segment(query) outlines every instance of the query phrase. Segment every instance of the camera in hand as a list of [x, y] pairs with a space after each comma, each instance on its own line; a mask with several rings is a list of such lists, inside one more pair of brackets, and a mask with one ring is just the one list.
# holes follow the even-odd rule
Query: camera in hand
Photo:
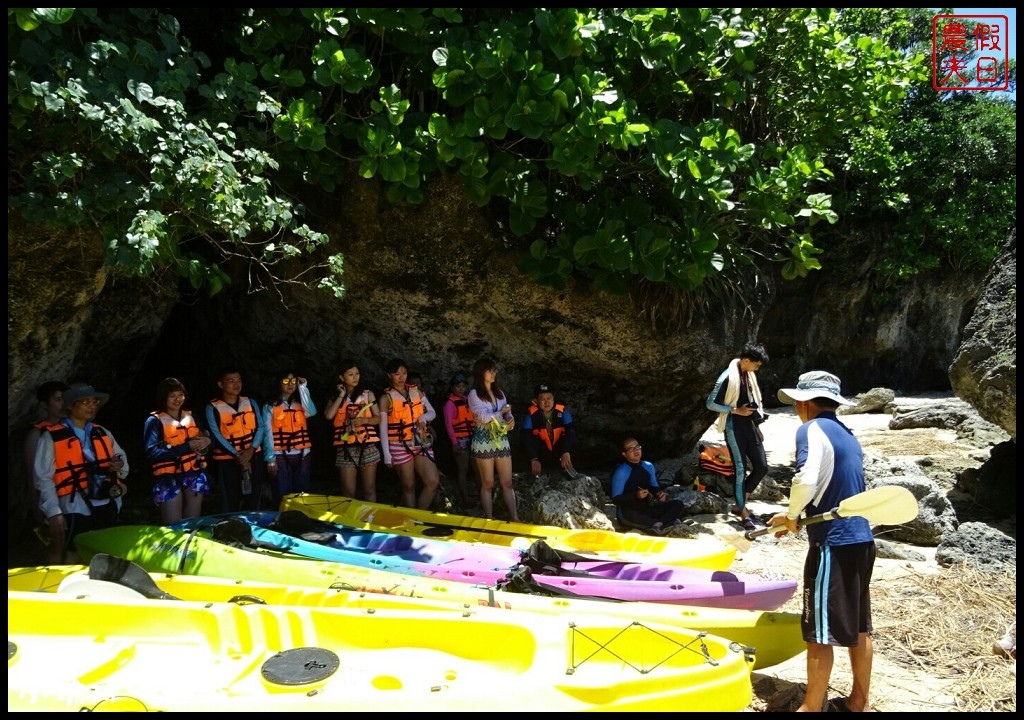
[[757, 402], [749, 402], [747, 405], [750, 409], [754, 411], [749, 417], [753, 421], [755, 425], [761, 425], [767, 418], [767, 413], [758, 412], [759, 406]]

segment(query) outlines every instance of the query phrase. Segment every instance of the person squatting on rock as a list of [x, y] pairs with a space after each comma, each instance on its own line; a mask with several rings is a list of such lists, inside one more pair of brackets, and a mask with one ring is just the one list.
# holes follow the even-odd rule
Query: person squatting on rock
[[562, 404], [556, 403], [553, 386], [546, 384], [541, 384], [535, 389], [533, 402], [529, 407], [523, 419], [520, 430], [524, 446], [530, 459], [531, 473], [534, 477], [539, 476], [545, 467], [558, 467], [571, 477], [576, 475], [572, 462], [572, 453], [576, 447], [576, 435], [571, 411]]
[[[802, 629], [807, 646], [807, 685], [804, 700], [797, 712], [818, 712], [824, 708], [834, 659], [833, 647], [847, 647], [854, 681], [848, 697], [830, 701], [835, 708], [858, 712], [871, 710], [869, 696], [873, 654], [870, 585], [876, 553], [875, 541], [867, 518], [853, 516], [807, 526], [809, 546], [804, 567]], [[839, 378], [825, 371], [811, 371], [800, 375], [796, 388], [778, 390], [779, 401], [795, 406], [802, 424], [796, 433], [796, 474], [792, 483], [788, 511], [773, 515], [768, 525], [778, 528], [777, 537], [799, 531], [798, 519], [803, 512], [807, 517], [828, 511], [865, 490], [862, 448], [851, 430], [836, 418], [837, 407], [855, 404], [842, 397]]]
[[731, 511], [740, 517], [747, 531], [755, 529], [752, 516], [745, 503], [769, 471], [763, 441], [763, 435], [759, 427], [766, 417], [763, 412], [761, 394], [755, 373], [769, 358], [762, 344], [747, 344], [720, 375], [706, 400], [706, 407], [718, 414], [717, 429], [723, 433], [732, 458], [734, 470], [734, 504]]
[[120, 510], [125, 487], [121, 481], [128, 476], [129, 466], [122, 448], [108, 430], [93, 421], [99, 408], [109, 400], [109, 394], [96, 391], [90, 384], [77, 383], [69, 386], [62, 395], [66, 417], [44, 429], [39, 438], [34, 463], [34, 482], [39, 494], [39, 508], [48, 521], [50, 542], [47, 548], [46, 559], [51, 564], [76, 563], [78, 558], [73, 548], [73, 539], [82, 532], [113, 527]]
[[642, 447], [635, 437], [627, 437], [622, 441], [621, 454], [624, 460], [613, 472], [611, 478], [611, 498], [616, 507], [620, 522], [627, 525], [651, 530], [659, 535], [678, 522], [685, 508], [680, 500], [668, 500], [667, 492], [660, 488], [653, 463], [642, 459]]

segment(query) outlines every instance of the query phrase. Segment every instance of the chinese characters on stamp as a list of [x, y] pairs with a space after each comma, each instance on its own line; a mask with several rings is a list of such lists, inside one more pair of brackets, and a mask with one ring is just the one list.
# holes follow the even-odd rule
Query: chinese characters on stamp
[[992, 91], [1007, 90], [1009, 86], [1009, 25], [1007, 15], [963, 15], [934, 15], [932, 22], [932, 76], [933, 88], [940, 91]]

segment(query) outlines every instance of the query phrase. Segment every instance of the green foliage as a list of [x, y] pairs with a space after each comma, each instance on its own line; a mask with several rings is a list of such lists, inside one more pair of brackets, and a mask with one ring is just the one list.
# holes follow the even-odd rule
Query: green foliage
[[[316, 108], [287, 106], [274, 126], [279, 138], [295, 145], [277, 152], [284, 167], [303, 167], [311, 161], [288, 128], [307, 122], [327, 144], [321, 152], [358, 158], [360, 176], [387, 181], [393, 200], [418, 201], [423, 184], [437, 172], [458, 172], [474, 203], [507, 207], [506, 228], [523, 243], [520, 267], [540, 283], [562, 288], [571, 275], [589, 277], [599, 288], [623, 293], [637, 277], [689, 291], [720, 275], [730, 276], [763, 258], [779, 263], [783, 277], [801, 277], [820, 266], [812, 234], [818, 220], [837, 221], [824, 187], [835, 169], [832, 147], [864, 125], [885, 129], [908, 81], [909, 60], [873, 38], [852, 38], [835, 32], [833, 11], [761, 9], [460, 9], [376, 9], [307, 9], [300, 12], [253, 11], [240, 49], [259, 68], [289, 57], [289, 67], [313, 78], [324, 91], [310, 97]], [[325, 171], [316, 180], [331, 191], [343, 176]], [[889, 149], [867, 144], [860, 155], [887, 154]]]
[[[300, 223], [301, 208], [274, 192], [271, 176], [279, 165], [267, 149], [245, 143], [236, 130], [238, 114], [248, 113], [267, 122], [280, 112], [279, 103], [254, 84], [257, 78], [252, 65], [227, 62], [225, 72], [203, 81], [210, 61], [180, 38], [177, 19], [147, 11], [37, 11], [9, 11], [9, 207], [20, 211], [27, 220], [59, 226], [92, 226], [104, 240], [108, 262], [125, 272], [144, 276], [170, 267], [196, 287], [215, 293], [231, 280], [221, 265], [234, 258], [246, 262], [255, 285], [314, 281], [335, 293], [340, 292], [340, 265], [287, 261], [319, 254], [329, 238]], [[324, 146], [306, 126], [294, 131], [295, 145], [313, 150]], [[274, 81], [295, 85], [294, 72], [285, 70]], [[298, 99], [290, 105], [292, 122], [301, 117]]]
[[[890, 178], [889, 128], [917, 68], [916, 60], [868, 35], [837, 31], [834, 9], [710, 8], [597, 9], [593, 8], [278, 8], [234, 10], [237, 27], [220, 23], [212, 33], [209, 9], [179, 9], [201, 50], [222, 59], [222, 70], [180, 38], [175, 19], [139, 11], [76, 14], [68, 29], [42, 25], [29, 38], [9, 19], [9, 103], [21, 158], [49, 156], [45, 163], [26, 163], [19, 177], [19, 206], [72, 219], [94, 218], [110, 240], [111, 258], [133, 270], [147, 273], [160, 261], [201, 268], [191, 239], [202, 238], [206, 261], [240, 252], [261, 267], [291, 254], [285, 248], [315, 253], [322, 235], [297, 232], [297, 208], [271, 194], [278, 180], [294, 188], [310, 182], [331, 193], [357, 174], [384, 182], [393, 202], [421, 202], [427, 182], [441, 173], [457, 173], [474, 203], [504, 212], [501, 224], [522, 251], [520, 267], [539, 283], [562, 288], [571, 276], [587, 278], [604, 291], [626, 292], [635, 281], [658, 283], [687, 293], [711, 281], [733, 282], [745, 269], [775, 262], [784, 278], [802, 277], [820, 266], [815, 236], [838, 217], [829, 194], [830, 182], [852, 159]], [[341, 261], [325, 263], [329, 278], [341, 269]]]
[[[1016, 102], [996, 92], [935, 92], [931, 78], [932, 8], [845, 9], [839, 21], [844, 31], [876, 32], [893, 47], [905, 51], [918, 65], [911, 90], [901, 104], [898, 117], [884, 132], [872, 126], [850, 137], [850, 145], [836, 154], [846, 156], [841, 189], [836, 194], [836, 203], [856, 222], [887, 228], [880, 236], [882, 260], [877, 269], [894, 279], [910, 277], [922, 271], [942, 267], [964, 270], [988, 267], [1016, 223]], [[1011, 83], [1015, 87], [1015, 63], [1010, 67]]]

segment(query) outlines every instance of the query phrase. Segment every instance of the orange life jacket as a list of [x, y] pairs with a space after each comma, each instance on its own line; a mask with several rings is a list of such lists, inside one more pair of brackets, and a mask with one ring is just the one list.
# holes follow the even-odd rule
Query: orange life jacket
[[[185, 444], [191, 439], [200, 436], [200, 431], [190, 411], [182, 409], [180, 421], [175, 419], [165, 412], [154, 412], [150, 414], [161, 422], [164, 442], [169, 446], [176, 447]], [[153, 476], [172, 475], [177, 475], [189, 472], [199, 472], [198, 455], [193, 451], [172, 459], [153, 461], [151, 468]]]
[[360, 414], [369, 410], [370, 398], [369, 391], [363, 391], [355, 402], [350, 401], [347, 395], [333, 418], [333, 446], [342, 446], [348, 444], [365, 444], [379, 442], [379, 437], [376, 425], [370, 424], [354, 426], [349, 422]]
[[[218, 414], [218, 425], [221, 435], [239, 452], [252, 446], [258, 426], [258, 420], [252, 404], [248, 397], [240, 397], [237, 412], [229, 404], [222, 400], [215, 400], [210, 403]], [[232, 460], [234, 456], [221, 448], [218, 444], [214, 442], [213, 460]]]
[[407, 385], [406, 390], [409, 394], [407, 399], [405, 395], [393, 388], [388, 389], [387, 394], [390, 399], [391, 408], [388, 412], [388, 441], [393, 444], [407, 443], [413, 440], [414, 435], [413, 428], [425, 411], [421, 391], [414, 387]]
[[286, 405], [283, 400], [279, 400], [272, 406], [271, 421], [271, 428], [274, 439], [275, 451], [303, 450], [311, 448], [311, 441], [305, 413], [301, 403]]
[[531, 417], [532, 425], [532, 435], [541, 440], [549, 452], [553, 451], [555, 446], [561, 439], [565, 432], [562, 422], [563, 413], [565, 406], [561, 404], [555, 404], [552, 411], [550, 428], [543, 412], [535, 402], [529, 406], [528, 413]]
[[475, 421], [472, 413], [469, 409], [466, 397], [450, 393], [449, 400], [455, 407], [455, 415], [452, 421], [452, 429], [457, 439], [462, 439], [471, 437], [475, 429]]
[[708, 445], [701, 443], [699, 447], [699, 454], [698, 465], [701, 470], [718, 474], [728, 477], [732, 477], [735, 472], [734, 464], [732, 460], [730, 451], [728, 447], [724, 445]]
[[90, 484], [96, 477], [113, 475], [114, 471], [111, 467], [111, 459], [114, 453], [112, 440], [102, 426], [92, 424], [90, 438], [96, 460], [90, 461], [85, 458], [83, 448], [74, 431], [62, 423], [47, 426], [44, 431], [49, 432], [53, 440], [55, 456], [54, 465], [55, 469], [53, 479], [57, 496], [66, 496], [72, 494], [76, 489], [86, 498], [90, 498]]

